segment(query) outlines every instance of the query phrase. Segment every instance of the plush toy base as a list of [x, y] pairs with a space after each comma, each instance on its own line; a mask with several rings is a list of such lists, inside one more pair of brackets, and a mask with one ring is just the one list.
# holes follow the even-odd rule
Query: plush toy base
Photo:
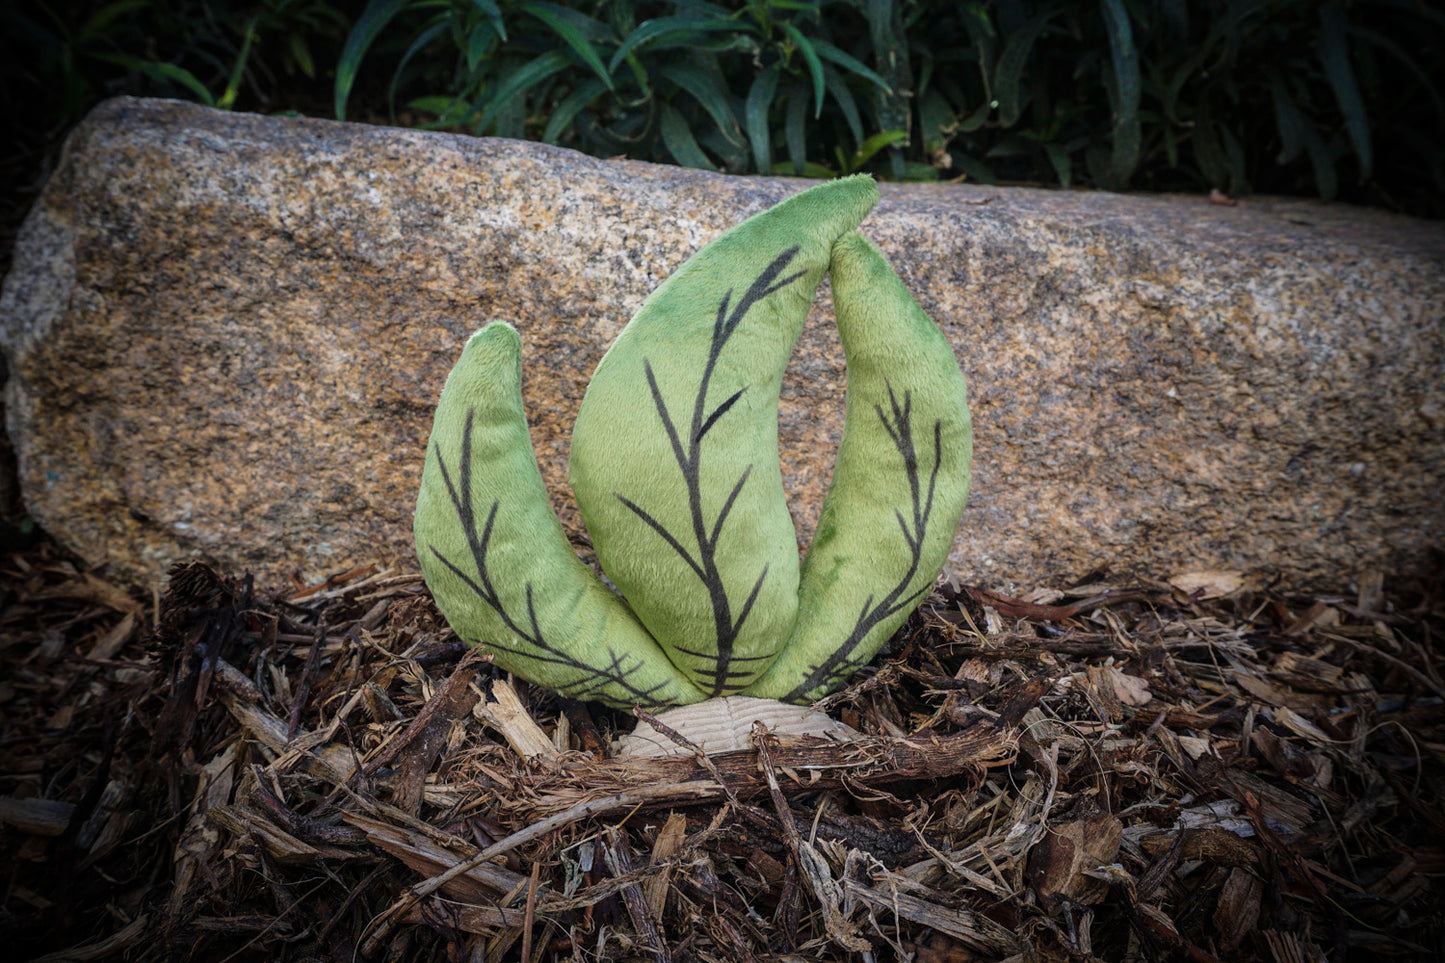
[[[656, 714], [655, 719], [710, 755], [753, 748], [751, 739], [754, 722], [761, 723], [779, 736], [812, 736], [844, 743], [859, 735], [856, 730], [814, 709], [771, 700], [744, 696], [726, 696], [675, 708]], [[634, 732], [622, 736], [614, 745], [617, 756], [631, 758], [687, 754], [689, 750], [643, 721]]]

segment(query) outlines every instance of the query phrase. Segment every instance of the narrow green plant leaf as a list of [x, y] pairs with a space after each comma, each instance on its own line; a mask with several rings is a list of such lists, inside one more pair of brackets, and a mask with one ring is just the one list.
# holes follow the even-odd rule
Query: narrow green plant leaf
[[292, 58], [306, 77], [314, 79], [315, 75], [315, 68], [314, 59], [303, 35], [294, 32], [288, 39], [288, 47]]
[[851, 159], [850, 166], [851, 170], [859, 170], [865, 165], [880, 151], [895, 144], [899, 143], [907, 138], [907, 132], [899, 130], [877, 132], [866, 139], [859, 147]]
[[485, 132], [503, 108], [509, 106], [516, 100], [525, 96], [530, 89], [568, 67], [570, 62], [567, 56], [559, 50], [553, 49], [545, 52], [506, 76], [489, 91], [484, 99], [485, 106], [476, 126], [479, 133]]
[[953, 149], [950, 153], [955, 167], [963, 172], [969, 180], [979, 183], [993, 185], [998, 184], [998, 178], [995, 172], [987, 165], [967, 153]]
[[435, 17], [431, 25], [422, 30], [405, 51], [396, 68], [388, 85], [387, 99], [389, 104], [394, 104], [398, 85], [410, 61], [437, 38], [449, 25], [449, 15], [444, 12]]
[[828, 61], [866, 80], [884, 92], [892, 93], [892, 89], [886, 79], [855, 58], [828, 42], [819, 38], [812, 38], [811, 43], [820, 58]]
[[821, 116], [824, 99], [825, 80], [821, 61], [811, 41], [806, 37], [790, 22], [784, 22], [782, 26], [805, 61], [812, 81], [815, 105], [814, 114], [815, 119]]
[[1326, 145], [1316, 129], [1311, 125], [1306, 125], [1304, 132], [1304, 142], [1313, 168], [1317, 190], [1322, 200], [1333, 200], [1338, 193], [1338, 179], [1336, 171], [1336, 159], [1334, 154]]
[[1336, 1], [1324, 5], [1319, 12], [1321, 30], [1318, 53], [1337, 102], [1345, 118], [1347, 131], [1361, 167], [1361, 182], [1368, 179], [1372, 171], [1373, 161], [1370, 128], [1363, 101], [1351, 62], [1347, 35], [1347, 24], [1343, 7]]
[[347, 38], [337, 65], [334, 92], [334, 110], [338, 120], [345, 120], [345, 108], [356, 79], [360, 62], [378, 35], [408, 4], [410, 0], [369, 0], [367, 6], [353, 26]]
[[206, 86], [187, 69], [167, 62], [153, 61], [146, 61], [131, 55], [106, 53], [93, 55], [98, 59], [140, 72], [157, 81], [178, 83], [193, 93], [199, 101], [207, 106], [215, 106], [215, 99]]
[[508, 39], [503, 16], [495, 0], [472, 0], [472, 4], [483, 12], [489, 19], [501, 40], [504, 42]]
[[660, 74], [691, 95], [709, 115], [723, 135], [735, 143], [739, 142], [739, 127], [728, 100], [728, 95], [722, 77], [695, 64], [668, 64], [661, 69]]
[[931, 154], [942, 149], [951, 135], [956, 131], [958, 119], [951, 105], [941, 92], [936, 89], [927, 89], [920, 95], [918, 104], [919, 126], [925, 151]]
[[235, 102], [256, 35], [255, 30], [260, 14], [252, 14], [243, 27], [243, 41], [228, 78], [227, 84], [221, 96], [217, 100], [215, 106], [228, 111]]
[[823, 180], [831, 180], [838, 177], [839, 172], [820, 163], [813, 161], [806, 161], [801, 171], [796, 170], [790, 162], [774, 163], [771, 173], [778, 176], [800, 176], [804, 178]]
[[1031, 18], [1022, 29], [1009, 35], [998, 60], [994, 76], [994, 94], [999, 104], [999, 123], [1005, 127], [1012, 127], [1018, 120], [1021, 107], [1021, 79], [1036, 40], [1060, 9], [1054, 8], [1043, 12]]
[[1066, 190], [1071, 187], [1072, 161], [1068, 151], [1061, 145], [1055, 142], [1049, 142], [1044, 145], [1046, 154], [1062, 188]]
[[[474, 76], [478, 73], [479, 68], [491, 51], [498, 36], [494, 27], [489, 21], [476, 21], [468, 35], [465, 51], [465, 56], [468, 72]], [[394, 78], [401, 73], [400, 65], [395, 73]], [[406, 52], [410, 54], [414, 48], [414, 46]]]
[[1290, 95], [1283, 78], [1278, 71], [1270, 71], [1270, 86], [1278, 132], [1281, 140], [1281, 150], [1276, 157], [1276, 164], [1284, 165], [1294, 160], [1304, 150], [1304, 131], [1305, 121]]
[[825, 65], [824, 70], [828, 92], [842, 113], [855, 143], [861, 143], [864, 139], [862, 120], [855, 100], [844, 79], [833, 67]]
[[979, 129], [986, 121], [991, 111], [992, 107], [990, 103], [984, 102], [969, 115], [960, 122], [959, 129], [965, 133], [970, 133]]
[[581, 15], [549, 3], [532, 2], [523, 5], [523, 11], [544, 23], [612, 90], [614, 86], [609, 71], [592, 43], [579, 27], [576, 21]]
[[448, 126], [460, 120], [468, 105], [465, 100], [449, 95], [430, 95], [407, 101], [406, 106], [410, 109], [434, 114], [437, 118], [435, 126]]
[[745, 103], [745, 115], [746, 131], [756, 169], [759, 173], [767, 173], [771, 167], [771, 132], [769, 115], [780, 77], [780, 66], [775, 63], [764, 69], [754, 80]]
[[1109, 177], [1112, 189], [1124, 189], [1137, 165], [1141, 142], [1141, 130], [1138, 109], [1141, 90], [1140, 68], [1127, 10], [1122, 0], [1101, 0], [1107, 26], [1115, 84], [1113, 147], [1109, 168]]
[[675, 160], [684, 167], [716, 171], [717, 167], [710, 160], [698, 144], [685, 118], [672, 105], [664, 104], [661, 110], [659, 131], [664, 144]]
[[795, 173], [802, 174], [807, 161], [806, 154], [806, 114], [808, 99], [807, 84], [801, 80], [794, 83], [789, 91], [784, 126], [785, 139], [790, 160]]
[[[112, 24], [132, 11], [152, 6], [152, 0], [118, 0], [106, 5], [87, 18], [75, 35], [76, 46], [87, 46], [94, 40], [105, 36]], [[52, 6], [46, 3], [45, 7]]]
[[661, 38], [686, 37], [703, 33], [723, 31], [739, 31], [741, 24], [731, 19], [682, 14], [655, 18], [644, 21], [626, 37], [614, 53], [609, 64], [609, 70], [614, 70], [631, 53], [641, 47]]
[[562, 133], [569, 128], [578, 113], [607, 89], [601, 80], [594, 78], [587, 81], [574, 90], [552, 109], [542, 138], [545, 143], [556, 144]]

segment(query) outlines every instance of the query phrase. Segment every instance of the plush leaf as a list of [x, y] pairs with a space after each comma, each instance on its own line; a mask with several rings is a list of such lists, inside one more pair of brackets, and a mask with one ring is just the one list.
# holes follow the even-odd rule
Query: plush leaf
[[777, 457], [777, 406], [782, 374], [837, 238], [853, 230], [876, 201], [877, 189], [868, 178], [851, 178], [813, 187], [740, 224], [703, 248], [652, 293], [597, 366], [577, 416], [571, 447], [571, 484], [603, 569], [675, 664], [708, 696], [739, 691], [766, 669], [791, 630], [797, 603], [798, 554]]
[[532, 449], [521, 398], [520, 338], [509, 325], [494, 322], [472, 336], [440, 394], [413, 522], [417, 551], [427, 583], [438, 606], [460, 638], [489, 652], [498, 666], [573, 698], [595, 700], [621, 707], [679, 704], [700, 700], [702, 694], [684, 680], [626, 606], [577, 558], [551, 508]]
[[920, 308], [878, 250], [859, 234], [848, 234], [834, 245], [830, 270], [838, 328], [847, 362], [845, 424], [833, 474], [813, 541], [802, 565], [797, 619], [779, 658], [744, 694], [793, 702], [809, 702], [827, 693], [867, 662], [931, 589], [948, 556], [968, 493], [972, 443], [964, 380], [947, 339]]

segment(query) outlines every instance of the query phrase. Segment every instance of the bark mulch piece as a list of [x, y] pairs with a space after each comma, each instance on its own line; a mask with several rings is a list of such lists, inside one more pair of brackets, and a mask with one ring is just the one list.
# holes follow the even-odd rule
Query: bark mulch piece
[[1445, 916], [1445, 691], [1439, 643], [1445, 612], [1437, 585], [1410, 590], [1367, 577], [1350, 595], [1296, 597], [1251, 587], [1234, 573], [1203, 573], [1166, 583], [1089, 584], [1017, 599], [959, 584], [941, 585], [871, 669], [822, 705], [864, 735], [847, 745], [755, 732], [752, 749], [710, 758], [614, 759], [611, 738], [635, 724], [632, 714], [567, 701], [502, 674], [449, 632], [418, 578], [365, 568], [315, 586], [261, 587], [193, 563], [173, 570], [164, 597], [143, 598], [77, 568], [44, 545], [0, 558], [0, 803], [6, 895], [0, 925], [14, 958], [170, 960], [775, 960], [1315, 960], [1440, 958]]

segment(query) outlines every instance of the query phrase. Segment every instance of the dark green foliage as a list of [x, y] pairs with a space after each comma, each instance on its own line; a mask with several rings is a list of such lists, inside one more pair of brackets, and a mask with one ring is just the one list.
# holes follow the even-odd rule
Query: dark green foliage
[[331, 72], [361, 5], [314, 0], [13, 0], [0, 5], [0, 176], [4, 183], [4, 251], [8, 259], [10, 237], [58, 151], [62, 137], [90, 108], [106, 97], [121, 94], [183, 98], [222, 108], [325, 113], [333, 81]]
[[843, 0], [395, 0], [234, 2], [31, 0], [0, 16], [18, 57], [8, 57], [6, 96], [60, 127], [107, 92], [162, 93], [245, 109], [299, 109], [474, 133], [543, 140], [606, 156], [619, 155], [734, 172], [779, 172], [826, 176], [866, 169], [893, 179], [950, 178], [1128, 189], [1316, 194], [1445, 217], [1445, 157], [1439, 149], [1445, 103], [1430, 51], [1445, 48], [1445, 16], [1424, 0]]

